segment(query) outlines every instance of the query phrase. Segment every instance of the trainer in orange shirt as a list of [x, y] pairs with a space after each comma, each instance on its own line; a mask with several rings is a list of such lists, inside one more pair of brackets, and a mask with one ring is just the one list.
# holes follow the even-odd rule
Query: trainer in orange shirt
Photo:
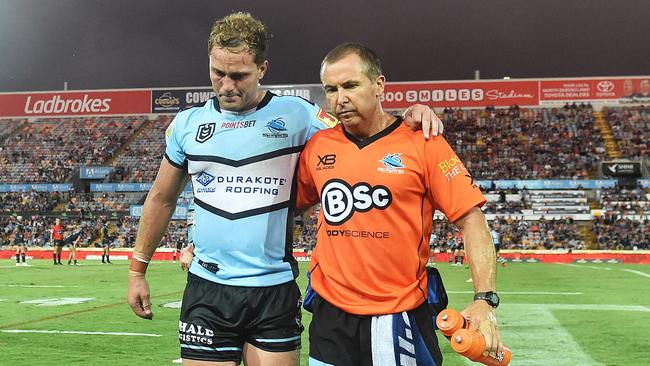
[[56, 217], [55, 224], [52, 229], [50, 237], [50, 241], [53, 247], [53, 259], [54, 265], [62, 265], [61, 260], [61, 253], [64, 243], [64, 239], [63, 235], [64, 235], [65, 228], [62, 224], [60, 219]]
[[437, 208], [459, 227], [465, 239], [476, 297], [463, 313], [486, 338], [488, 350], [494, 353], [503, 350], [493, 309], [499, 304], [496, 295], [496, 259], [485, 217], [479, 208], [486, 201], [461, 161], [441, 136], [428, 140], [402, 124], [402, 120], [383, 111], [380, 100], [385, 84], [378, 56], [366, 46], [348, 43], [338, 46], [325, 57], [321, 69], [321, 78], [331, 109], [342, 123], [334, 128], [318, 132], [307, 144], [301, 156], [298, 177], [298, 205], [300, 209], [321, 202], [317, 243], [310, 266], [311, 286], [317, 295], [311, 304], [313, 318], [310, 327], [310, 365], [373, 365], [398, 364], [441, 365], [441, 357], [431, 320], [432, 312], [427, 303], [427, 264], [433, 213]]

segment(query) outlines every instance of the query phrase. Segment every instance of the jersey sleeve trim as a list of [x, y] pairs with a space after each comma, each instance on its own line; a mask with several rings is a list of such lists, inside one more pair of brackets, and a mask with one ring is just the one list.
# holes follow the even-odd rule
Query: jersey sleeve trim
[[167, 161], [173, 166], [176, 168], [184, 170], [187, 170], [188, 161], [185, 159], [182, 164], [177, 163], [172, 160], [168, 155], [169, 154], [165, 153], [164, 156]]

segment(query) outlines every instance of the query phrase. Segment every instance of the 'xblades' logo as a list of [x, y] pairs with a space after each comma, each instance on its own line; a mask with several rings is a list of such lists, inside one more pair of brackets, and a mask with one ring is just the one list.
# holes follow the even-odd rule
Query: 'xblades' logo
[[331, 169], [333, 169], [336, 162], [336, 155], [334, 154], [329, 154], [322, 156], [318, 155], [318, 160], [319, 160], [316, 167], [316, 170]]

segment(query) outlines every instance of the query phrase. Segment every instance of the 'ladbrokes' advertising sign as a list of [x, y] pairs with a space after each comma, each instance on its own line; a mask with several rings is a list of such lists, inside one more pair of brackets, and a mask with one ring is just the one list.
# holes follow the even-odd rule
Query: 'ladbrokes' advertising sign
[[8, 94], [0, 94], [0, 116], [5, 117], [57, 116], [92, 115], [137, 114], [147, 114], [151, 112], [150, 102], [152, 93], [148, 90], [126, 90], [124, 91], [103, 91], [69, 92], [22, 93]]

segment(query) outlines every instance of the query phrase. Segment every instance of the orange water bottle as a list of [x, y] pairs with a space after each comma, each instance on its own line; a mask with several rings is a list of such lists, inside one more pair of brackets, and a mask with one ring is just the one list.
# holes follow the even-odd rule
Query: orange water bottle
[[464, 317], [461, 313], [456, 310], [448, 307], [437, 315], [436, 324], [443, 335], [450, 339], [452, 348], [458, 353], [476, 362], [482, 363], [488, 366], [505, 366], [509, 364], [512, 354], [509, 348], [504, 347], [504, 352], [499, 358], [495, 358], [488, 356], [483, 356], [486, 346], [484, 337], [477, 332], [469, 331], [470, 320]]
[[485, 338], [480, 333], [468, 330], [469, 329], [460, 329], [453, 333], [451, 341], [452, 348], [458, 353], [466, 357], [475, 362], [478, 362], [488, 366], [504, 366], [508, 365], [512, 357], [510, 349], [504, 346], [503, 353], [499, 355], [495, 358], [490, 356], [484, 356], [483, 353], [486, 349]]
[[442, 334], [449, 338], [454, 334], [454, 332], [460, 329], [465, 329], [469, 328], [469, 320], [464, 317], [461, 313], [451, 308], [447, 308], [438, 314], [436, 320], [436, 324]]

